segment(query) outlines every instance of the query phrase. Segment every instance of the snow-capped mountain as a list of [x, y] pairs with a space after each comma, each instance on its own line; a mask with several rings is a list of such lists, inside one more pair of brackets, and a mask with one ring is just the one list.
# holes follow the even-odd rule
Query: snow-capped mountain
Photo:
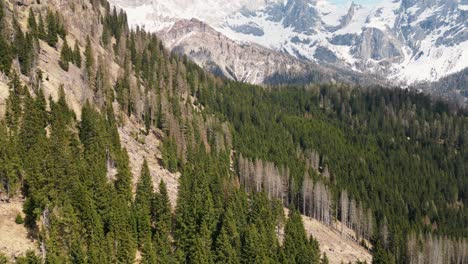
[[332, 5], [328, 0], [245, 0], [236, 1], [216, 0], [135, 0], [131, 1], [113, 0], [113, 4], [126, 10], [131, 24], [143, 26], [152, 31], [168, 32], [178, 20], [195, 18], [202, 21], [229, 38], [240, 43], [253, 43], [291, 55], [301, 60], [353, 70], [357, 72], [378, 74], [386, 77], [390, 80], [409, 84], [422, 81], [434, 81], [468, 67], [468, 0], [383, 0], [371, 6], [362, 6], [351, 3], [345, 6]]

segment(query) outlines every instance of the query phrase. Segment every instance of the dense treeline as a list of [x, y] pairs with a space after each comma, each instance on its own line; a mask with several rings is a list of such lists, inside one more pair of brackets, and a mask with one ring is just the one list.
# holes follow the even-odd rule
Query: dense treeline
[[[23, 85], [18, 74], [11, 70], [5, 120], [0, 123], [0, 190], [8, 199], [22, 193], [26, 199], [24, 206], [25, 224], [39, 243], [39, 257], [29, 252], [24, 258], [25, 263], [132, 263], [138, 257], [144, 263], [320, 263], [321, 259], [317, 241], [307, 237], [299, 213], [293, 210], [286, 221], [281, 203], [270, 199], [264, 191], [250, 195], [239, 188], [237, 176], [230, 170], [230, 139], [228, 127], [215, 119], [205, 117], [191, 110], [194, 106], [188, 104], [201, 88], [214, 87], [215, 80], [192, 63], [167, 53], [155, 37], [139, 29], [131, 32], [126, 24], [125, 14], [112, 11], [104, 4], [105, 15], [101, 45], [111, 45], [105, 38], [114, 38], [113, 53], [125, 70], [113, 88], [104, 69], [104, 62], [96, 55], [92, 37], [88, 37], [84, 51], [84, 75], [95, 94], [92, 102], [84, 102], [79, 119], [68, 107], [64, 89], [59, 89], [59, 99], [45, 98], [41, 85], [30, 87]], [[146, 133], [155, 128], [161, 129], [166, 135], [163, 145], [163, 163], [170, 171], [181, 171], [180, 187], [175, 212], [171, 208], [165, 183], [161, 182], [156, 192], [146, 161], [142, 167], [135, 193], [132, 191], [128, 152], [121, 147], [117, 129], [121, 122], [113, 105], [115, 100], [123, 114], [137, 116], [146, 127]], [[80, 44], [75, 44], [75, 52], [69, 47], [65, 36], [59, 36], [63, 39], [59, 65], [67, 71], [69, 62], [81, 64]], [[57, 34], [46, 33], [41, 40], [54, 47], [58, 44]], [[60, 28], [58, 22], [46, 27], [45, 32], [54, 32]], [[47, 18], [60, 17], [58, 13], [48, 12]], [[99, 9], [103, 3], [92, 1], [93, 7]], [[140, 85], [145, 85], [145, 94], [139, 94]], [[283, 244], [279, 235], [284, 226]], [[142, 105], [139, 101], [141, 97], [146, 97]]]
[[[46, 263], [133, 263], [138, 249], [142, 255], [142, 263], [319, 263], [320, 255], [317, 241], [306, 236], [300, 215], [293, 210], [286, 222], [281, 203], [269, 199], [264, 192], [255, 193], [250, 197], [236, 186], [237, 179], [229, 169], [229, 152], [211, 155], [206, 152], [203, 142], [199, 141], [189, 151], [189, 160], [183, 164], [176, 210], [173, 214], [164, 182], [160, 182], [157, 193], [155, 192], [148, 165], [144, 161], [134, 197], [131, 190], [131, 175], [126, 151], [120, 145], [115, 118], [111, 109], [101, 114], [88, 103], [83, 106], [80, 122], [68, 107], [62, 90], [57, 102], [45, 99], [40, 89], [33, 97], [15, 74], [10, 87], [6, 120], [0, 124], [0, 177], [2, 189], [13, 195], [12, 191], [21, 187], [26, 199], [25, 206], [26, 224], [38, 239], [40, 243], [40, 251]], [[108, 175], [108, 164], [113, 164], [118, 172], [114, 179]], [[284, 242], [282, 247], [277, 237], [281, 226], [285, 226]], [[48, 101], [51, 110], [45, 109]]]
[[[324, 183], [334, 191], [335, 204], [325, 206], [338, 213], [338, 219], [350, 219], [351, 208], [372, 208], [372, 215], [361, 209], [359, 223], [365, 216], [367, 224], [363, 227], [359, 224], [349, 224], [355, 230], [365, 234], [372, 221], [377, 220], [371, 240], [382, 246], [394, 255], [394, 262], [404, 262], [407, 234], [411, 230], [466, 238], [466, 224], [468, 220], [468, 211], [462, 206], [467, 203], [468, 180], [466, 173], [467, 115], [463, 110], [453, 113], [445, 103], [434, 102], [427, 96], [404, 90], [395, 90], [376, 88], [364, 91], [333, 85], [329, 86], [291, 87], [268, 90], [236, 83], [230, 83], [225, 87], [208, 96], [200, 96], [201, 102], [220, 117], [232, 122], [234, 148], [245, 156], [259, 160], [274, 162], [277, 166], [289, 168], [289, 203], [300, 201], [306, 197], [300, 190], [308, 187], [303, 175], [313, 178], [316, 184]], [[314, 158], [319, 170], [307, 166], [306, 152], [320, 152], [319, 157]], [[341, 190], [346, 190], [348, 197], [339, 203]], [[306, 206], [298, 206], [304, 211]]]
[[[45, 14], [29, 8], [28, 29], [6, 27], [4, 11], [0, 15], [0, 44], [0, 70], [9, 75], [10, 96], [7, 103], [5, 120], [0, 124], [0, 188], [9, 198], [21, 192], [25, 195], [26, 224], [40, 243], [41, 257], [48, 263], [131, 263], [140, 254], [143, 263], [328, 263], [325, 255], [321, 261], [317, 242], [306, 235], [298, 211], [330, 225], [337, 219], [356, 231], [359, 240], [366, 239], [374, 243], [374, 263], [399, 263], [430, 259], [429, 251], [437, 252], [439, 257], [454, 263], [466, 262], [466, 237], [468, 181], [466, 175], [467, 113], [451, 111], [444, 103], [434, 103], [427, 96], [403, 90], [370, 89], [362, 90], [332, 85], [267, 89], [223, 80], [213, 77], [185, 58], [168, 53], [156, 37], [139, 28], [129, 29], [125, 13], [112, 9], [105, 0], [93, 0], [70, 8], [76, 12], [95, 12], [100, 24], [93, 25], [85, 42], [76, 41], [73, 50], [68, 44], [62, 15], [49, 9]], [[146, 162], [142, 167], [136, 193], [132, 193], [131, 178], [127, 153], [120, 144], [117, 127], [123, 125], [121, 115], [133, 117], [145, 127], [143, 134], [159, 128], [164, 134], [161, 163], [172, 172], [181, 171], [179, 194], [175, 211], [171, 210], [164, 182], [155, 191]], [[61, 45], [61, 58], [57, 62], [66, 72], [70, 62], [81, 68], [92, 95], [84, 101], [80, 121], [67, 106], [63, 89], [56, 101], [44, 97], [39, 85], [23, 86], [17, 73], [10, 70], [14, 58], [18, 60], [21, 74], [40, 74], [35, 61], [41, 42], [56, 48]], [[107, 71], [107, 61], [94, 45], [101, 45], [121, 68], [118, 79], [113, 81]], [[291, 208], [287, 221], [283, 214], [283, 205]], [[33, 253], [24, 257], [35, 261]], [[117, 175], [109, 174], [110, 169], [116, 169]], [[20, 46], [28, 51], [19, 54]]]

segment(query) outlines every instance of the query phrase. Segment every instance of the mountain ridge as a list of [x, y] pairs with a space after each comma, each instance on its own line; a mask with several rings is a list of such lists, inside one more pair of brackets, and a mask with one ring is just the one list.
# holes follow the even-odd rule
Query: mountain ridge
[[[265, 47], [322, 65], [330, 65], [344, 69], [348, 69], [365, 74], [374, 74], [395, 84], [404, 86], [415, 83], [437, 81], [443, 77], [460, 71], [468, 66], [468, 20], [464, 19], [467, 15], [468, 6], [456, 0], [444, 1], [433, 0], [420, 3], [416, 1], [402, 0], [398, 1], [388, 0], [366, 7], [352, 3], [348, 6], [338, 6], [330, 4], [327, 0], [315, 1], [308, 0], [266, 1], [262, 5], [257, 2], [248, 7], [240, 3], [234, 7], [230, 5], [224, 9], [223, 1], [214, 1], [205, 4], [211, 9], [199, 3], [191, 4], [179, 1], [160, 1], [152, 3], [146, 2], [146, 10], [142, 13], [134, 10], [135, 4], [127, 5], [122, 1], [115, 0], [111, 3], [130, 12], [129, 20], [132, 25], [144, 26], [151, 31], [159, 31], [170, 26], [179, 19], [195, 18], [203, 21], [232, 40], [242, 43], [256, 43]], [[214, 20], [211, 16], [189, 11], [197, 8], [204, 10], [223, 10]], [[159, 8], [170, 2], [175, 9], [172, 13], [164, 17], [159, 16]], [[184, 14], [178, 17], [177, 8]]]

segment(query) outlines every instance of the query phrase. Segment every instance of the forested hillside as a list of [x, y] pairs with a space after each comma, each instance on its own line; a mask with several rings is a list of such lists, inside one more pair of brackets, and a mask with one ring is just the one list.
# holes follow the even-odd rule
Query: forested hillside
[[[354, 239], [373, 252], [373, 263], [468, 263], [468, 211], [465, 207], [468, 201], [467, 112], [412, 92], [375, 87], [364, 89], [339, 85], [331, 85], [263, 88], [229, 81], [210, 75], [184, 57], [168, 53], [156, 36], [139, 28], [129, 29], [125, 13], [112, 9], [105, 0], [65, 1], [61, 0], [19, 1], [0, 1], [0, 202], [24, 198], [24, 220], [19, 213], [17, 223], [25, 225], [38, 247], [22, 256], [0, 255], [0, 263], [184, 263], [328, 263], [328, 256], [320, 254], [318, 240], [307, 236], [300, 214], [313, 217], [341, 234], [344, 239]], [[162, 166], [169, 177], [178, 177], [178, 188], [173, 203], [164, 178], [156, 183], [153, 175], [156, 166]], [[144, 148], [136, 155], [121, 135], [128, 130], [127, 136]], [[146, 146], [148, 137], [156, 138], [158, 146]], [[133, 175], [138, 158], [144, 159], [138, 165], [138, 176]], [[344, 232], [344, 227], [354, 230], [354, 236]], [[284, 207], [289, 208], [289, 216], [284, 216]]]

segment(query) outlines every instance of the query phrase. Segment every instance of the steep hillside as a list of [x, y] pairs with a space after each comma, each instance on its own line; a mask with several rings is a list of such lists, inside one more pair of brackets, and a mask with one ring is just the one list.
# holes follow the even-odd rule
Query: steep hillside
[[[374, 263], [464, 263], [468, 260], [466, 237], [467, 210], [466, 145], [467, 112], [411, 91], [379, 88], [359, 89], [342, 83], [266, 88], [220, 78], [200, 68], [186, 56], [169, 52], [157, 36], [140, 28], [129, 28], [127, 15], [103, 0], [66, 1], [62, 0], [20, 1], [0, 0], [0, 175], [0, 194], [3, 207], [24, 211], [24, 225], [11, 226], [12, 212], [0, 216], [0, 220], [12, 227], [4, 234], [15, 235], [18, 243], [5, 249], [20, 263], [134, 263], [319, 263], [370, 260], [369, 247]], [[252, 46], [249, 55], [236, 48], [248, 63], [237, 71], [270, 56], [269, 64], [279, 64], [286, 68], [289, 56]], [[189, 49], [191, 42], [184, 40], [185, 27], [216, 38], [216, 33], [198, 21], [184, 21], [170, 33], [181, 39], [182, 47]], [[228, 63], [214, 41], [208, 44], [218, 62]], [[23, 247], [17, 245], [25, 240], [25, 232], [32, 241]], [[227, 39], [219, 37], [223, 46], [234, 45]], [[300, 15], [302, 10], [290, 7], [292, 14]], [[25, 254], [29, 244], [37, 250]], [[244, 81], [247, 75], [231, 75]], [[195, 46], [206, 45], [200, 39]]]
[[[131, 178], [133, 192], [138, 197], [141, 167], [148, 166], [152, 184], [156, 188], [161, 181], [166, 183], [168, 197], [172, 210], [176, 209], [180, 173], [170, 164], [175, 157], [168, 156], [167, 144], [169, 135], [177, 144], [176, 156], [183, 157], [190, 148], [188, 138], [178, 131], [179, 122], [193, 125], [193, 129], [201, 132], [200, 139], [208, 149], [228, 147], [229, 130], [224, 127], [223, 134], [217, 135], [219, 120], [199, 120], [196, 113], [200, 109], [196, 98], [187, 95], [196, 83], [184, 82], [186, 72], [181, 67], [194, 68], [191, 64], [169, 56], [161, 46], [158, 69], [144, 69], [148, 64], [138, 64], [138, 58], [132, 57], [137, 62], [131, 66], [125, 64], [122, 53], [130, 45], [129, 57], [134, 56], [132, 48], [143, 49], [146, 41], [158, 41], [154, 39], [147, 39], [132, 32], [129, 39], [118, 38], [118, 34], [126, 33], [125, 16], [106, 14], [106, 5], [102, 6], [97, 2], [44, 0], [39, 4], [33, 1], [14, 2], [6, 1], [1, 8], [5, 15], [2, 22], [8, 31], [15, 32], [14, 39], [2, 35], [14, 45], [22, 32], [28, 32], [25, 36], [37, 37], [29, 61], [14, 59], [12, 63], [12, 73], [7, 78], [7, 72], [2, 73], [0, 85], [0, 111], [2, 119], [6, 119], [6, 132], [0, 150], [2, 186], [0, 193], [5, 199], [0, 205], [5, 209], [0, 217], [2, 224], [1, 235], [6, 241], [0, 241], [1, 251], [9, 257], [18, 257], [31, 249], [41, 256], [63, 260], [67, 259], [64, 249], [56, 248], [55, 243], [62, 243], [54, 228], [60, 228], [62, 217], [67, 217], [66, 208], [60, 203], [74, 202], [72, 198], [59, 198], [50, 193], [45, 201], [37, 201], [42, 192], [60, 192], [62, 187], [68, 184], [66, 179], [54, 179], [50, 172], [43, 172], [46, 181], [55, 182], [51, 185], [37, 182], [32, 169], [24, 164], [24, 175], [17, 179], [2, 173], [8, 171], [12, 156], [2, 154], [10, 153], [14, 138], [21, 137], [27, 131], [28, 117], [27, 113], [31, 114], [29, 106], [38, 103], [41, 97], [46, 98], [48, 120], [44, 131], [53, 152], [60, 129], [54, 120], [58, 115], [74, 115], [68, 124], [73, 134], [79, 129], [79, 137], [82, 142], [85, 157], [94, 153], [85, 154], [88, 147], [82, 137], [84, 123], [93, 122], [92, 116], [103, 114], [112, 122], [112, 115], [116, 118], [116, 132], [110, 125], [109, 132], [94, 131], [106, 137], [113, 137], [117, 133], [119, 143], [106, 142], [105, 178], [119, 186], [127, 159]], [[83, 161], [78, 156], [75, 160], [69, 160], [68, 164], [54, 165], [56, 161], [42, 160], [50, 166], [66, 166], [70, 178], [77, 177], [69, 170]], [[83, 56], [79, 63], [73, 57], [68, 62], [64, 56], [68, 45]], [[13, 222], [15, 217], [22, 211], [26, 212], [28, 230]], [[59, 28], [63, 25], [64, 33], [52, 43], [50, 32], [52, 23]], [[33, 160], [41, 157], [26, 149], [22, 162], [34, 164]], [[32, 134], [32, 145], [40, 138], [41, 129]], [[18, 198], [21, 190], [26, 198], [25, 209]], [[177, 112], [186, 116], [181, 120], [171, 120]], [[68, 148], [66, 144], [58, 155], [66, 157]], [[189, 74], [197, 73], [202, 78], [204, 73], [196, 67]], [[154, 93], [159, 89], [169, 93], [169, 99], [163, 95]], [[12, 117], [20, 122], [16, 128], [9, 123]], [[46, 35], [40, 35], [42, 23], [46, 24]], [[111, 145], [120, 143], [126, 154]], [[120, 23], [120, 29], [111, 28], [115, 25], [105, 23]], [[102, 168], [93, 164], [91, 173]], [[31, 18], [36, 20], [36, 29], [31, 24]], [[318, 225], [317, 229], [328, 230], [326, 226]], [[18, 102], [22, 113], [15, 111]], [[275, 55], [270, 55], [273, 60], [281, 61]], [[193, 100], [192, 105], [186, 105], [186, 100]], [[23, 181], [27, 182], [28, 188], [21, 186]], [[331, 257], [331, 261], [336, 263], [338, 258]], [[87, 176], [86, 168], [80, 172]], [[160, 67], [168, 67], [167, 73]], [[170, 89], [177, 89], [177, 94], [173, 93]], [[216, 143], [210, 143], [214, 135]], [[17, 97], [22, 103], [12, 100]], [[70, 187], [70, 191], [75, 192], [75, 187]], [[281, 59], [288, 56], [278, 54]], [[20, 83], [26, 84], [24, 91]], [[210, 80], [218, 81], [209, 75]], [[176, 60], [171, 66], [170, 60]], [[15, 71], [24, 73], [15, 75]], [[160, 80], [151, 80], [155, 76]]]

